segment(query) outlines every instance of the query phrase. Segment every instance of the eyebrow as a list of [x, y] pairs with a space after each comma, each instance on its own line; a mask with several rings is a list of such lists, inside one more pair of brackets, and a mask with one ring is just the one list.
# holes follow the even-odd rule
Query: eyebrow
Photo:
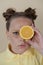
[[19, 32], [19, 30], [11, 30], [14, 32]]

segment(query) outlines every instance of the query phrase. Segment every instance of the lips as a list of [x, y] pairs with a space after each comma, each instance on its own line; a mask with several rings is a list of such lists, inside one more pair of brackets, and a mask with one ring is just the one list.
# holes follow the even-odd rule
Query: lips
[[23, 48], [27, 45], [19, 45], [20, 48]]

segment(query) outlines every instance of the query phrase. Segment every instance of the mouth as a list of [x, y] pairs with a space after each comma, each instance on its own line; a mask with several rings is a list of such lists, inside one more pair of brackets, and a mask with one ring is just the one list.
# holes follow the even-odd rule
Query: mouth
[[26, 47], [26, 45], [19, 45], [20, 48], [22, 48]]
[[26, 42], [23, 44], [19, 45], [20, 48], [25, 48], [28, 44], [28, 46], [32, 46], [28, 43]]

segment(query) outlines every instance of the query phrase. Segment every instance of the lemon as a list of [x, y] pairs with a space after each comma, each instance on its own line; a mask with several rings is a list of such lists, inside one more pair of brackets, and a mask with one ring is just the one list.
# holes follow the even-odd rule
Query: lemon
[[19, 31], [21, 38], [26, 39], [31, 39], [33, 37], [34, 33], [34, 31], [32, 27], [30, 26], [23, 26], [22, 28], [21, 26], [20, 33]]

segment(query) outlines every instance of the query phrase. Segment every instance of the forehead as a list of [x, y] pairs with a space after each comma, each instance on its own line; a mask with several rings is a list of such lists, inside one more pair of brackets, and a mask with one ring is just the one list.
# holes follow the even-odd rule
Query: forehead
[[27, 25], [31, 25], [32, 24], [32, 20], [24, 17], [17, 17], [19, 18], [14, 18], [11, 20], [10, 29], [11, 30], [20, 30], [21, 27]]

